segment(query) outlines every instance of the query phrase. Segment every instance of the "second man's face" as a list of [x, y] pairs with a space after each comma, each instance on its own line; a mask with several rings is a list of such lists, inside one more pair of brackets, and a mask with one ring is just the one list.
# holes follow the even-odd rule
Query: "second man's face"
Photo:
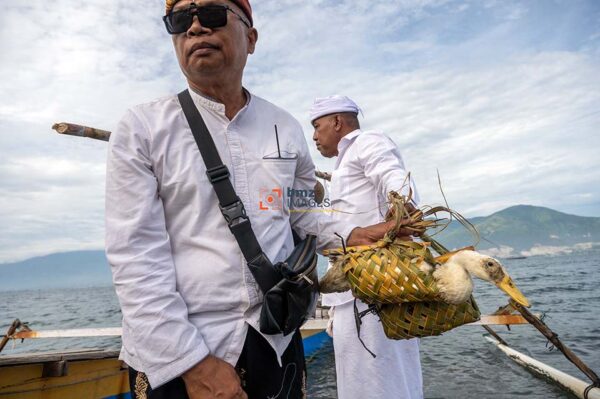
[[338, 155], [338, 144], [341, 138], [340, 132], [336, 129], [337, 117], [336, 115], [329, 115], [317, 119], [312, 122], [314, 129], [313, 139], [316, 143], [317, 149], [324, 157], [330, 158]]

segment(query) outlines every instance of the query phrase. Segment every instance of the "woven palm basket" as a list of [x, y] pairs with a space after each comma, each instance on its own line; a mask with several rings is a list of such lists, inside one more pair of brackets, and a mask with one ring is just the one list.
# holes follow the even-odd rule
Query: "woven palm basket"
[[453, 305], [442, 302], [425, 302], [405, 303], [393, 305], [383, 305], [379, 307], [378, 312], [385, 333], [388, 338], [397, 340], [439, 335], [456, 327], [479, 320], [480, 316], [480, 312], [472, 296], [467, 302], [459, 305]]
[[433, 264], [434, 260], [428, 248], [430, 243], [395, 240], [384, 240], [373, 246], [348, 247], [345, 254], [343, 249], [330, 250], [327, 254], [342, 265], [336, 265], [342, 268], [350, 284], [353, 295], [368, 304], [395, 304], [405, 302], [439, 301], [436, 285], [432, 275], [422, 272], [418, 266], [423, 261]]
[[[431, 208], [424, 212], [407, 206], [411, 199], [390, 192], [390, 201], [394, 210], [391, 217], [396, 219], [396, 227], [375, 245], [344, 248], [331, 250], [326, 253], [334, 263], [334, 266], [343, 271], [354, 296], [366, 303], [376, 305], [386, 336], [392, 339], [404, 339], [437, 335], [461, 325], [479, 320], [480, 314], [473, 297], [463, 304], [453, 305], [442, 302], [432, 274], [422, 271], [418, 266], [424, 261], [433, 267], [442, 257], [435, 258], [430, 251], [431, 246], [441, 255], [449, 253], [443, 246], [423, 233], [429, 228], [436, 228], [438, 220], [424, 218], [439, 212], [456, 213], [444, 207]], [[422, 234], [424, 242], [404, 241], [398, 238], [400, 229], [407, 227]]]

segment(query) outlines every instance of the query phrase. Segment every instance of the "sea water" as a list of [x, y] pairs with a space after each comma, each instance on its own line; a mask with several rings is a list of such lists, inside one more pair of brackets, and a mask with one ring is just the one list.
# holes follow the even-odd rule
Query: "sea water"
[[[555, 331], [563, 342], [595, 371], [600, 372], [600, 249], [594, 249], [564, 255], [531, 257], [526, 259], [504, 260], [504, 264], [520, 289], [531, 300], [533, 313], [543, 313], [545, 322]], [[421, 356], [424, 379], [425, 398], [569, 398], [562, 390], [542, 379], [536, 377], [514, 363], [498, 349], [483, 338], [485, 332], [480, 326], [464, 326], [437, 337], [429, 337], [421, 340]], [[0, 331], [5, 331], [15, 317], [28, 322], [32, 328], [38, 330], [119, 326], [121, 317], [117, 299], [111, 286], [80, 289], [0, 292]], [[512, 326], [511, 331], [499, 326], [494, 328], [512, 347], [543, 362], [584, 380], [585, 376], [558, 351], [546, 346], [547, 340], [531, 326]], [[0, 356], [21, 353], [86, 348], [118, 349], [121, 341], [117, 338], [68, 338], [52, 340], [28, 340], [23, 343], [9, 343]], [[308, 364], [309, 398], [336, 398], [333, 346], [325, 346]], [[475, 296], [483, 314], [488, 314], [507, 303], [507, 297], [495, 287], [485, 282], [476, 281]]]

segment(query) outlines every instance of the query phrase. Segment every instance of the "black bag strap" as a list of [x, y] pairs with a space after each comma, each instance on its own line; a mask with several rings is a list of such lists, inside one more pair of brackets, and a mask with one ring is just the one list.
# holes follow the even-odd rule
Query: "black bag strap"
[[[280, 279], [266, 256], [263, 252], [252, 229], [250, 221], [246, 213], [244, 205], [236, 193], [229, 178], [230, 174], [226, 165], [223, 164], [211, 135], [188, 90], [183, 90], [178, 96], [180, 103], [207, 169], [206, 173], [217, 195], [220, 209], [246, 260], [252, 273], [260, 288], [265, 293], [277, 283]], [[264, 265], [266, 259], [269, 269]]]

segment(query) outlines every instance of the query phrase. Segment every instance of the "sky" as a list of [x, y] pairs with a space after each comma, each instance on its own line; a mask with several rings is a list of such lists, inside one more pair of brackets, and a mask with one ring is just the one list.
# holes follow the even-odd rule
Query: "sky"
[[[362, 128], [382, 130], [395, 140], [420, 191], [422, 204], [442, 204], [438, 175], [450, 206], [467, 217], [484, 216], [516, 204], [544, 206], [571, 214], [600, 217], [600, 2], [596, 0], [474, 0], [470, 1], [438, 0], [251, 0], [260, 41], [245, 70], [244, 84], [250, 91], [288, 110], [302, 123], [317, 168], [331, 171], [334, 161], [323, 159], [312, 145], [308, 111], [315, 97], [337, 94], [349, 95], [363, 108]], [[0, 222], [0, 263], [56, 252], [102, 248], [106, 142], [56, 135], [51, 129], [52, 123], [65, 121], [112, 130], [128, 107], [180, 91], [186, 86], [162, 21], [164, 1], [88, 0], [84, 2], [32, 0], [6, 3], [0, 16]]]

